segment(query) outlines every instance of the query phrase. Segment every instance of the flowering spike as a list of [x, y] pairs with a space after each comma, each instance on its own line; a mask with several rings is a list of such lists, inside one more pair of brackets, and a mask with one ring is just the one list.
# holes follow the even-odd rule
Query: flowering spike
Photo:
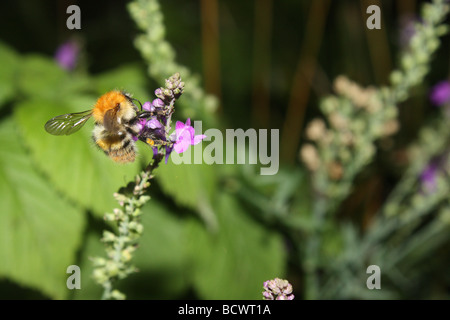
[[276, 279], [265, 281], [263, 285], [265, 291], [262, 292], [264, 300], [293, 300], [294, 298], [292, 286], [288, 281], [278, 278], [274, 278]]
[[164, 102], [159, 98], [155, 99], [152, 102], [152, 106], [155, 108], [163, 108], [164, 106]]
[[[112, 288], [113, 280], [125, 278], [129, 274], [137, 270], [129, 264], [132, 259], [133, 253], [137, 247], [139, 239], [144, 229], [139, 217], [142, 213], [140, 209], [150, 198], [145, 192], [150, 185], [150, 181], [153, 177], [153, 170], [157, 167], [164, 157], [166, 163], [177, 141], [176, 134], [171, 133], [171, 118], [174, 111], [175, 100], [181, 95], [183, 87], [178, 73], [166, 80], [166, 87], [155, 90], [156, 99], [151, 102], [145, 102], [142, 106], [142, 110], [139, 114], [136, 125], [138, 132], [132, 139], [144, 141], [153, 151], [153, 160], [140, 175], [136, 176], [135, 180], [113, 195], [122, 208], [105, 215], [106, 220], [115, 222], [117, 229], [117, 235], [109, 231], [104, 231], [102, 240], [105, 244], [106, 259], [98, 258], [93, 274], [96, 281], [104, 287], [103, 299], [121, 299], [126, 298], [122, 293]], [[187, 144], [195, 140], [193, 128], [190, 127], [190, 119], [187, 127], [183, 124]]]

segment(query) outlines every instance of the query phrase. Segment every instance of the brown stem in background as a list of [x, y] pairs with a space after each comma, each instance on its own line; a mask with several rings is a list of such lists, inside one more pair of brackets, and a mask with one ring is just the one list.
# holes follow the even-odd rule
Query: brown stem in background
[[317, 0], [312, 1], [305, 30], [305, 39], [301, 49], [300, 55], [293, 81], [288, 107], [284, 124], [283, 123], [281, 142], [281, 159], [285, 162], [290, 163], [294, 163], [298, 152], [298, 148], [302, 131], [305, 113], [307, 106], [312, 82], [316, 69], [316, 59], [323, 36], [323, 33], [330, 4], [330, 0]]
[[396, 3], [399, 14], [400, 17], [400, 15], [409, 14], [414, 14], [416, 11], [416, 1], [408, 0], [398, 0], [394, 2]]
[[252, 116], [253, 126], [265, 128], [269, 128], [270, 110], [270, 71], [271, 49], [272, 25], [272, 14], [273, 0], [254, 0], [255, 8], [254, 34], [253, 55], [253, 67], [252, 110]]
[[[219, 25], [218, 4], [217, 0], [201, 0], [201, 10], [202, 32], [202, 43], [203, 65], [203, 69], [204, 87], [206, 92], [215, 95], [221, 101], [220, 63], [219, 46]], [[219, 106], [219, 112], [221, 107]]]
[[[383, 10], [380, 0], [363, 0], [361, 3], [361, 9], [364, 29], [365, 31], [370, 57], [376, 83], [379, 84], [387, 84], [392, 67], [392, 64], [388, 44], [387, 31], [384, 22]], [[370, 5], [377, 5], [381, 11], [381, 29], [368, 29], [366, 26], [366, 21], [370, 15], [366, 11]]]

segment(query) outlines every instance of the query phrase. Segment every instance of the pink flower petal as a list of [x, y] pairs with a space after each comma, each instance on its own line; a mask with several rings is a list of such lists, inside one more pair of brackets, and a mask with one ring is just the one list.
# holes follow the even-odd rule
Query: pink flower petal
[[191, 144], [194, 145], [195, 145], [201, 142], [201, 139], [202, 141], [205, 137], [206, 139], [206, 135], [196, 135], [192, 140]]
[[[180, 130], [184, 129], [185, 125], [183, 122], [177, 121], [176, 124], [176, 131], [178, 132]], [[178, 133], [177, 134], [178, 136]]]
[[178, 138], [174, 145], [174, 149], [177, 153], [181, 153], [187, 150], [190, 144], [191, 139], [190, 135], [188, 131], [184, 131], [182, 135], [178, 136]]
[[190, 127], [185, 127], [185, 128], [189, 133], [191, 137], [192, 141], [195, 135], [195, 131], [194, 128], [189, 126]]
[[179, 154], [185, 152], [187, 150], [188, 146], [187, 144], [180, 143], [176, 143], [174, 146], [174, 148], [175, 152]]
[[161, 128], [162, 126], [162, 125], [156, 118], [152, 118], [154, 119], [149, 120], [146, 125], [147, 127], [152, 129]]
[[153, 110], [152, 110], [152, 106], [150, 102], [146, 101], [148, 102], [146, 102], [142, 105], [142, 109], [148, 111], [155, 111]]

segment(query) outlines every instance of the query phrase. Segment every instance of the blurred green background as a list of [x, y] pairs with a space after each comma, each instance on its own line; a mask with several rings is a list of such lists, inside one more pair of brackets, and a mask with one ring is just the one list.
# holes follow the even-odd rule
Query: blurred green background
[[[450, 295], [450, 242], [448, 221], [419, 246], [407, 246], [420, 232], [420, 226], [436, 218], [432, 208], [415, 229], [401, 229], [390, 238], [382, 238], [371, 247], [357, 247], [377, 224], [373, 222], [384, 202], [413, 160], [407, 156], [406, 148], [417, 138], [419, 130], [431, 119], [442, 116], [439, 109], [432, 107], [428, 98], [431, 87], [449, 76], [449, 36], [444, 36], [425, 82], [416, 87], [407, 101], [398, 106], [401, 129], [396, 135], [383, 141], [377, 154], [354, 182], [354, 189], [327, 218], [325, 232], [320, 234], [319, 254], [313, 270], [309, 269], [308, 251], [314, 244], [313, 194], [308, 171], [299, 158], [300, 145], [305, 141], [303, 132], [309, 120], [320, 115], [319, 100], [333, 92], [332, 80], [342, 73], [363, 86], [388, 86], [390, 72], [398, 65], [400, 53], [408, 40], [411, 20], [419, 18], [421, 1], [405, 0], [383, 1], [311, 0], [201, 0], [195, 1], [159, 0], [165, 39], [173, 49], [177, 63], [188, 68], [192, 74], [180, 76], [186, 81], [185, 93], [177, 104], [176, 119], [203, 120], [203, 132], [209, 128], [280, 129], [280, 170], [275, 176], [260, 176], [258, 165], [161, 165], [150, 188], [151, 199], [144, 208], [143, 220], [145, 231], [133, 261], [140, 271], [117, 284], [129, 299], [261, 299], [263, 281], [277, 277], [288, 279], [293, 286], [296, 299], [448, 299]], [[161, 72], [148, 72], [148, 61], [135, 46], [135, 38], [142, 33], [130, 15], [127, 1], [8, 1], [2, 1], [0, 36], [0, 299], [100, 299], [102, 289], [91, 280], [92, 266], [88, 257], [104, 255], [101, 231], [110, 228], [102, 219], [104, 213], [112, 211], [116, 204], [112, 194], [131, 180], [151, 158], [151, 151], [139, 146], [139, 161], [127, 166], [114, 164], [93, 146], [90, 137], [91, 122], [73, 136], [57, 137], [47, 134], [42, 125], [55, 115], [90, 109], [100, 95], [112, 89], [125, 89], [142, 102], [154, 100], [153, 90], [163, 85], [165, 60], [155, 57], [150, 63]], [[57, 47], [70, 40], [81, 47], [75, 70], [63, 70], [53, 58]], [[366, 268], [371, 264], [381, 265], [382, 290], [368, 290]], [[381, 7], [382, 30], [366, 29], [367, 8], [372, 3]], [[81, 266], [82, 290], [68, 290], [66, 268], [72, 264]], [[81, 30], [68, 30], [66, 8], [73, 3], [81, 8]], [[395, 261], [393, 255], [371, 255], [372, 250], [390, 250], [391, 246], [399, 250], [404, 245], [409, 251]], [[309, 284], [308, 278], [313, 272], [319, 283]]]

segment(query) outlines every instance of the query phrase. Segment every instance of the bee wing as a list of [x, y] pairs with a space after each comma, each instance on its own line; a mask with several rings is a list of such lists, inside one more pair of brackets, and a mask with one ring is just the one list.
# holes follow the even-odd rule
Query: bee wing
[[117, 118], [117, 114], [118, 108], [114, 108], [107, 110], [104, 115], [103, 124], [104, 125], [107, 131], [112, 131], [110, 132], [118, 131], [119, 129]]
[[49, 120], [45, 125], [45, 130], [49, 133], [55, 135], [69, 135], [74, 133], [78, 131], [92, 115], [92, 110], [88, 110], [83, 112], [66, 114], [57, 116]]

